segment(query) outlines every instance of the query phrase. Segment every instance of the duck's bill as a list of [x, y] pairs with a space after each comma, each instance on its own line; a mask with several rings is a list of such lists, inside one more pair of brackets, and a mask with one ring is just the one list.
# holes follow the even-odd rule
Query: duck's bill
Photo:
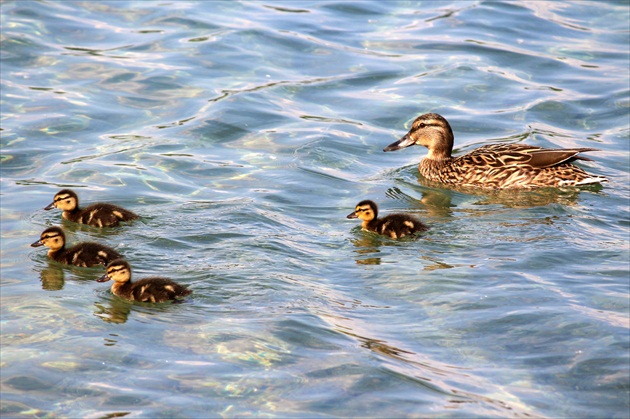
[[399, 140], [391, 144], [382, 150], [385, 152], [392, 151], [393, 151], [408, 147], [414, 144], [414, 140], [408, 135], [410, 134], [407, 134], [404, 136]]
[[51, 203], [43, 209], [46, 210], [50, 210], [54, 208], [55, 208], [55, 202], [53, 202]]
[[32, 247], [38, 247], [43, 245], [43, 242], [40, 240], [39, 240], [35, 242], [30, 245]]
[[357, 212], [353, 212], [349, 214], [345, 217], [349, 219], [358, 218], [357, 214], [355, 213]]
[[110, 279], [107, 274], [104, 274], [104, 275], [96, 279], [96, 282], [106, 282], [110, 280]]

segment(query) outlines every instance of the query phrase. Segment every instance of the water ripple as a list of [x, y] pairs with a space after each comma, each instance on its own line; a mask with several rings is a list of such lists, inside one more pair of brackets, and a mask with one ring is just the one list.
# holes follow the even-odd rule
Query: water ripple
[[[302, 1], [275, 0], [268, 2], [2, 2], [0, 12], [2, 135], [2, 414], [75, 417], [236, 416], [333, 417], [347, 416], [626, 417], [628, 404], [628, 144], [628, 8], [617, 2], [509, 2], [465, 1], [445, 3]], [[610, 178], [609, 184], [581, 189], [485, 192], [430, 183], [418, 175], [417, 162], [427, 152], [418, 146], [398, 153], [382, 153], [383, 147], [405, 134], [416, 115], [432, 111], [444, 114], [454, 128], [456, 154], [493, 142], [601, 149], [583, 167]], [[131, 261], [136, 276], [165, 275], [189, 286], [194, 293], [179, 304], [134, 304], [112, 296], [108, 286], [93, 281], [103, 270], [63, 267], [28, 246], [47, 225], [62, 225], [71, 242], [94, 240], [114, 246]], [[59, 211], [43, 211], [56, 191], [67, 186], [78, 190], [83, 203], [110, 201], [138, 212], [142, 219], [119, 228], [102, 230], [63, 221]], [[432, 229], [418, 237], [398, 241], [368, 233], [345, 217], [360, 199], [378, 201], [381, 213], [410, 212], [423, 219]]]

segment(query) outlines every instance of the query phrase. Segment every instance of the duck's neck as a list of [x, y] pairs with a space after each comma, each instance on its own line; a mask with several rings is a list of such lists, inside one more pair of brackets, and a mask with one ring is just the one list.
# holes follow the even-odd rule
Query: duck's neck
[[47, 253], [48, 257], [52, 259], [56, 259], [56, 256], [58, 256], [62, 254], [65, 249], [65, 245], [61, 247], [56, 249], [49, 249], [49, 251]]
[[442, 151], [443, 152], [437, 152], [434, 150], [429, 150], [429, 152], [423, 160], [428, 162], [428, 163], [440, 165], [446, 164], [452, 161], [453, 159], [450, 154], [446, 154]]
[[447, 123], [447, 131], [440, 131], [438, 135], [442, 138], [438, 141], [435, 140], [428, 144], [427, 147], [429, 151], [427, 155], [428, 159], [439, 161], [451, 159], [452, 151], [454, 143], [454, 139], [452, 131], [449, 125]]
[[119, 282], [114, 282], [112, 285], [111, 290], [113, 294], [119, 296], [123, 297], [127, 297], [133, 299], [133, 295], [131, 292], [132, 285], [131, 281], [128, 281], [123, 283]]
[[452, 160], [451, 154], [452, 152], [452, 146], [450, 147], [447, 145], [443, 147], [437, 147], [429, 149], [426, 159], [437, 161], [448, 161]]
[[362, 223], [362, 229], [369, 231], [376, 231], [377, 229], [378, 224], [378, 220], [375, 216], [375, 218], [369, 221], [364, 220]]
[[77, 217], [77, 216], [80, 212], [80, 211], [77, 205], [74, 210], [70, 211], [68, 210], [64, 210], [62, 214], [62, 218], [66, 219], [70, 221], [74, 221]]

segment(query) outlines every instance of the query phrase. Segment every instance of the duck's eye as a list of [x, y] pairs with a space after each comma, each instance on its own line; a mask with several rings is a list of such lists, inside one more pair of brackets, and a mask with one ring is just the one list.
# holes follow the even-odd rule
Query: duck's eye
[[420, 123], [419, 128], [425, 128], [426, 126], [426, 124], [424, 123]]

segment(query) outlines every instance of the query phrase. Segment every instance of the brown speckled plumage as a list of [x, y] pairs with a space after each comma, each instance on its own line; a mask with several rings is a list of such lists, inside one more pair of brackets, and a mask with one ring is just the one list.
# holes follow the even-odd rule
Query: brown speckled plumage
[[48, 257], [58, 262], [83, 267], [89, 267], [99, 265], [106, 265], [110, 262], [121, 257], [119, 253], [110, 247], [96, 243], [90, 242], [83, 242], [66, 249], [65, 246], [65, 235], [62, 229], [58, 227], [50, 227], [43, 231], [39, 240], [30, 245], [33, 247], [45, 246], [51, 248], [48, 252]]
[[143, 302], [164, 302], [187, 296], [193, 292], [189, 289], [167, 278], [159, 277], [150, 277], [142, 279], [136, 282], [131, 282], [131, 267], [128, 262], [122, 259], [112, 261], [108, 264], [106, 274], [96, 280], [99, 282], [114, 281], [111, 288], [113, 294], [129, 300]]
[[387, 236], [394, 239], [414, 234], [419, 232], [428, 230], [428, 227], [415, 217], [407, 214], [391, 214], [379, 219], [378, 216], [378, 207], [372, 200], [364, 200], [357, 204], [354, 211], [347, 216], [347, 218], [358, 218], [362, 220], [362, 227], [364, 230], [371, 231]]
[[90, 225], [96, 227], [111, 227], [116, 226], [122, 221], [130, 221], [139, 218], [135, 213], [115, 205], [106, 203], [98, 203], [92, 204], [84, 208], [79, 208], [79, 202], [77, 194], [68, 188], [60, 191], [56, 194], [52, 203], [45, 207], [45, 211], [56, 207], [63, 211], [62, 217], [70, 221]]
[[498, 189], [577, 186], [608, 181], [605, 177], [588, 174], [582, 169], [572, 164], [575, 160], [591, 160], [578, 153], [597, 150], [592, 148], [558, 149], [546, 149], [541, 147], [518, 144], [493, 144], [480, 147], [467, 154], [457, 157], [451, 157], [454, 139], [450, 125], [441, 115], [430, 113], [419, 116], [414, 122], [410, 130], [404, 137], [385, 148], [384, 151], [391, 151], [417, 144], [427, 147], [429, 151], [427, 157], [422, 159], [418, 167], [420, 174], [429, 180], [451, 185], [470, 186]]

